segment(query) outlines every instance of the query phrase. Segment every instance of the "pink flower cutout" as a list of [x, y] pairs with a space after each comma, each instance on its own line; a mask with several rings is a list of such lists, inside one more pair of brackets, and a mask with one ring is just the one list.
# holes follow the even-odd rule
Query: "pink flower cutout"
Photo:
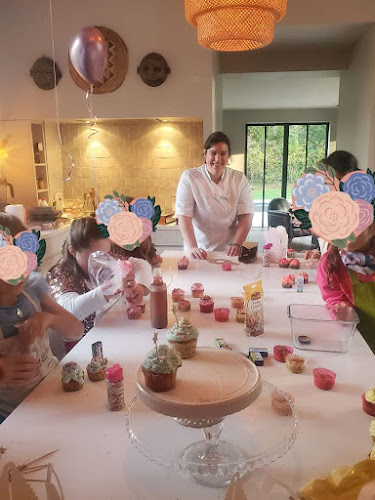
[[34, 253], [33, 252], [25, 251], [24, 253], [26, 254], [27, 258], [27, 267], [25, 273], [26, 274], [28, 275], [36, 269], [38, 264], [37, 261], [37, 255]]
[[143, 230], [143, 226], [142, 222], [134, 213], [123, 211], [112, 216], [110, 219], [108, 227], [109, 237], [111, 241], [120, 246], [131, 245], [135, 243], [142, 236]]
[[359, 217], [360, 207], [347, 193], [331, 191], [313, 200], [312, 207], [309, 216], [312, 226], [312, 231], [325, 240], [330, 241], [340, 239], [347, 239], [358, 226], [360, 221]]
[[143, 228], [143, 232], [139, 240], [141, 242], [143, 242], [147, 237], [151, 235], [153, 227], [153, 224], [151, 220], [145, 217], [139, 217], [139, 218], [142, 222]]
[[0, 249], [0, 277], [3, 281], [14, 280], [19, 279], [22, 275], [26, 274], [28, 263], [27, 255], [18, 247], [11, 245], [6, 245]]
[[355, 201], [359, 206], [359, 224], [354, 232], [356, 236], [357, 236], [373, 223], [374, 219], [374, 209], [372, 205], [368, 202], [360, 199], [356, 199]]

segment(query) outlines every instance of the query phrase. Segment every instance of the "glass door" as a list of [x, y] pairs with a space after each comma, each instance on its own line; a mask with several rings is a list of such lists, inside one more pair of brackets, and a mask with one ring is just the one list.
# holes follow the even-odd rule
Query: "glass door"
[[297, 178], [310, 166], [314, 166], [327, 155], [329, 135], [329, 123], [306, 123], [302, 124], [262, 124], [246, 125], [246, 162], [245, 169], [246, 175], [252, 187], [255, 207], [253, 226], [258, 227], [267, 227], [268, 223], [267, 216], [268, 205], [273, 198], [284, 197], [291, 203], [291, 191]]

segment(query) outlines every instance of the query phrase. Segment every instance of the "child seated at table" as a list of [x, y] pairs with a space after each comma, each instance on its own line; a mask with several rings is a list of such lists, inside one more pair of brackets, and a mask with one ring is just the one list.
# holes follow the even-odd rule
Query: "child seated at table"
[[[47, 283], [40, 273], [32, 272], [29, 277], [15, 285], [0, 279], [0, 422], [4, 420], [22, 401], [57, 365], [58, 361], [51, 351], [49, 335], [49, 329], [52, 329], [64, 338], [71, 339], [80, 339], [83, 334], [83, 326], [76, 318], [61, 307], [50, 297]], [[0, 224], [5, 230], [9, 228], [10, 236], [15, 236], [26, 229], [18, 218], [0, 212]]]
[[[73, 314], [83, 322], [85, 334], [93, 327], [97, 318], [98, 311], [104, 313], [109, 304], [111, 296], [105, 294], [106, 284], [93, 288], [88, 275], [88, 265], [90, 254], [99, 251], [109, 253], [111, 246], [110, 239], [102, 237], [95, 219], [89, 217], [74, 220], [71, 225], [69, 234], [63, 246], [62, 253], [63, 257], [58, 264], [51, 268], [47, 276], [52, 295], [59, 304]], [[142, 303], [144, 295], [149, 293], [148, 288], [152, 280], [151, 267], [147, 262], [139, 259], [130, 258], [133, 272], [128, 274], [123, 280], [123, 286], [127, 300], [131, 303], [136, 305]], [[67, 343], [67, 350], [71, 349], [74, 345]]]
[[338, 312], [345, 318], [346, 306], [354, 307], [360, 319], [358, 329], [374, 353], [375, 351], [375, 222], [358, 236], [355, 242], [349, 242], [344, 250], [339, 250], [336, 246], [330, 245], [328, 252], [321, 257], [318, 267], [316, 280], [322, 295], [329, 309], [339, 308]]

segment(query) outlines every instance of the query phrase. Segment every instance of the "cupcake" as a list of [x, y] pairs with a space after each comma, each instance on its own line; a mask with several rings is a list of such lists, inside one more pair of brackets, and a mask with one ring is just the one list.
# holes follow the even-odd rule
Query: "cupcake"
[[277, 345], [273, 347], [274, 359], [276, 360], [285, 363], [286, 357], [291, 354], [293, 353], [294, 348], [289, 346], [283, 345]]
[[237, 309], [243, 309], [244, 307], [244, 299], [241, 297], [231, 297], [231, 307]]
[[179, 288], [176, 288], [172, 290], [172, 301], [175, 303], [177, 303], [185, 298], [185, 291]]
[[194, 356], [196, 352], [197, 339], [199, 334], [198, 329], [189, 321], [186, 318], [180, 317], [177, 322], [173, 326], [167, 333], [167, 339], [170, 346], [175, 349], [182, 359], [186, 359], [190, 358]]
[[202, 298], [204, 294], [204, 288], [202, 284], [200, 283], [194, 283], [191, 287], [192, 296], [195, 298]]
[[304, 284], [307, 284], [309, 280], [309, 276], [307, 272], [301, 272], [300, 274], [299, 272], [297, 276], [302, 276], [304, 280]]
[[288, 268], [289, 266], [290, 261], [286, 258], [283, 258], [279, 260], [279, 267], [282, 268]]
[[245, 323], [246, 313], [244, 309], [237, 309], [236, 312], [236, 321], [241, 323]]
[[178, 303], [178, 310], [181, 312], [186, 312], [190, 311], [191, 307], [191, 302], [187, 300], [180, 300]]
[[189, 259], [185, 256], [178, 261], [178, 269], [181, 270], [186, 270], [188, 267], [189, 263]]
[[[289, 403], [282, 394], [274, 390], [271, 395], [271, 406], [273, 410], [277, 413], [281, 415], [287, 416], [291, 416], [292, 414], [292, 409]], [[288, 398], [294, 403], [295, 399], [294, 398], [291, 394], [287, 393], [285, 393]]]
[[336, 373], [330, 370], [323, 368], [315, 368], [313, 371], [314, 383], [316, 387], [322, 390], [330, 390], [334, 387], [336, 378]]
[[305, 368], [306, 364], [306, 359], [303, 357], [298, 355], [292, 354], [286, 356], [285, 363], [288, 370], [293, 373], [299, 374], [303, 372]]
[[89, 379], [94, 382], [104, 380], [105, 376], [105, 371], [107, 367], [107, 358], [93, 357], [90, 363], [91, 364], [88, 364], [86, 368]]
[[67, 392], [73, 392], [82, 389], [84, 382], [84, 373], [83, 371], [76, 362], [68, 362], [63, 366], [62, 371], [62, 381], [63, 389]]
[[293, 288], [293, 286], [295, 283], [295, 276], [291, 274], [290, 274], [283, 277], [282, 280], [281, 284], [283, 288]]
[[163, 344], [156, 349], [155, 348], [149, 352], [142, 365], [142, 369], [145, 379], [146, 386], [156, 392], [164, 392], [173, 389], [176, 384], [176, 378], [177, 370], [181, 365], [181, 358], [178, 353], [167, 345]]
[[130, 305], [127, 310], [128, 319], [134, 320], [135, 319], [140, 319], [142, 314], [142, 308], [138, 306], [134, 305]]
[[199, 301], [200, 311], [204, 313], [209, 313], [213, 312], [214, 308], [214, 302], [210, 296], [206, 295]]
[[293, 269], [299, 269], [301, 264], [299, 260], [294, 258], [295, 259], [291, 259], [289, 263], [289, 267]]
[[362, 394], [362, 407], [364, 411], [365, 412], [370, 415], [374, 417], [375, 417], [375, 387], [371, 387], [367, 392]]

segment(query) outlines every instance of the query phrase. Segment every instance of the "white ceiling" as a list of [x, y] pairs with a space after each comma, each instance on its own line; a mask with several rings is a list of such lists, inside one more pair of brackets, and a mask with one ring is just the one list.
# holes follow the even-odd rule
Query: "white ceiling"
[[333, 108], [338, 106], [339, 98], [340, 72], [334, 71], [318, 72], [295, 72], [273, 73], [248, 73], [222, 74], [223, 84], [223, 109], [259, 109], [320, 108]]

